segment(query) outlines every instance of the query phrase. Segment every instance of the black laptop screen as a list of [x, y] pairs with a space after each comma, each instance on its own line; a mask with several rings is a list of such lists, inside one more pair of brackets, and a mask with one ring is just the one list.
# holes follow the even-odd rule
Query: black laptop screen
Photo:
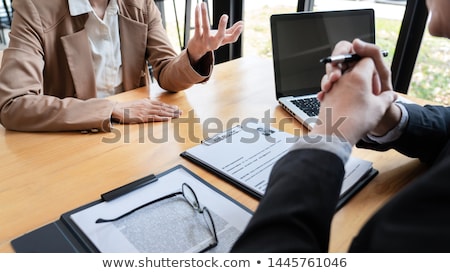
[[359, 38], [365, 41], [375, 43], [374, 13], [372, 9], [364, 9], [362, 10], [330, 11], [324, 12], [303, 12], [288, 14], [277, 14], [271, 16], [271, 21], [272, 43], [276, 90], [277, 99], [284, 96], [291, 96], [311, 94], [317, 93], [320, 89], [320, 81], [325, 72], [325, 66], [318, 60], [331, 54], [332, 50], [337, 42], [341, 40], [346, 40], [351, 41], [355, 38]]

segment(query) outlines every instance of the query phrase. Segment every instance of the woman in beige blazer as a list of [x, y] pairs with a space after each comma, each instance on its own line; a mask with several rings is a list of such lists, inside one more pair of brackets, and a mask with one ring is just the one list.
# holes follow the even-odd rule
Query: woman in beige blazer
[[[115, 103], [105, 98], [97, 98], [94, 68], [90, 45], [85, 25], [90, 14], [86, 13], [75, 16], [70, 15], [68, 0], [22, 0], [13, 2], [14, 14], [10, 36], [10, 44], [4, 52], [0, 72], [0, 122], [6, 129], [22, 131], [39, 131], [96, 130], [111, 131], [111, 120], [118, 120], [124, 123], [137, 122], [163, 121], [180, 115], [177, 107], [146, 99], [123, 103]], [[202, 4], [196, 7], [195, 26], [195, 34], [188, 44], [187, 49], [177, 55], [170, 43], [162, 24], [160, 13], [153, 0], [117, 0], [121, 58], [122, 62], [122, 91], [138, 88], [147, 84], [147, 62], [151, 64], [154, 70], [155, 77], [162, 88], [171, 91], [182, 91], [194, 84], [208, 80], [214, 63], [212, 51], [223, 45], [236, 41], [242, 31], [242, 22], [238, 22], [226, 30], [227, 16], [222, 16], [217, 32], [210, 32], [208, 22], [206, 5]], [[89, 0], [96, 15], [102, 18], [110, 0]]]

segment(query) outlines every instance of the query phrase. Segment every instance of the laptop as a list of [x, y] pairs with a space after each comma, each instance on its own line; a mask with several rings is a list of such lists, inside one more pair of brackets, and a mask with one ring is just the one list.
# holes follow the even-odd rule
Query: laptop
[[342, 40], [351, 41], [357, 37], [367, 42], [375, 43], [374, 9], [361, 9], [355, 10], [308, 12], [300, 12], [284, 14], [275, 14], [270, 17], [276, 98], [282, 107], [310, 130], [315, 126], [320, 105], [316, 95], [321, 89], [320, 83], [325, 71], [325, 65], [320, 63], [320, 59], [330, 55], [336, 43]]

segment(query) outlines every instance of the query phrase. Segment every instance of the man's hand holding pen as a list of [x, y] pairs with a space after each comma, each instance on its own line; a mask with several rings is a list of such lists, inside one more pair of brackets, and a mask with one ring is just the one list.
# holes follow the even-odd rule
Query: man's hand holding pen
[[[342, 41], [337, 44], [329, 61], [325, 58], [320, 61], [326, 63], [326, 74], [323, 76], [321, 84], [322, 90], [318, 95], [319, 100], [322, 100], [324, 95], [329, 91], [330, 91], [334, 83], [339, 80], [343, 73], [351, 70], [355, 65], [357, 60], [367, 57], [371, 58], [374, 62], [379, 79], [381, 91], [393, 90], [391, 76], [391, 71], [384, 61], [384, 57], [387, 56], [387, 52], [383, 51], [377, 46], [373, 44], [367, 43], [359, 39], [355, 39], [352, 43], [346, 41]], [[339, 61], [341, 57], [337, 57], [339, 60], [333, 62], [331, 57], [339, 56], [353, 56], [347, 58], [347, 62], [346, 60]]]
[[332, 56], [354, 53], [361, 57], [359, 61], [345, 62], [326, 62], [326, 73], [323, 77], [321, 83], [322, 91], [318, 93], [318, 98], [321, 102], [321, 108], [319, 114], [320, 124], [315, 126], [311, 133], [322, 134], [340, 120], [339, 132], [331, 132], [344, 138], [354, 145], [363, 135], [376, 131], [384, 134], [386, 126], [381, 126], [386, 118], [391, 121], [391, 112], [398, 115], [399, 108], [393, 103], [398, 96], [392, 91], [391, 72], [384, 62], [383, 55], [378, 46], [356, 39], [352, 43], [345, 41], [339, 42], [334, 49]]

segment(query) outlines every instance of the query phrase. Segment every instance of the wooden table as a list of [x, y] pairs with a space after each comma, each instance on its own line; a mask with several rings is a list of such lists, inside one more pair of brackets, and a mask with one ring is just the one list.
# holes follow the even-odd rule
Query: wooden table
[[[182, 117], [169, 122], [131, 125], [116, 125], [112, 133], [96, 133], [82, 134], [78, 132], [50, 133], [28, 133], [9, 131], [0, 126], [0, 252], [14, 252], [9, 241], [23, 234], [58, 219], [63, 213], [98, 199], [101, 193], [152, 173], [159, 173], [181, 163], [218, 188], [253, 210], [257, 207], [258, 201], [229, 184], [180, 157], [181, 152], [196, 145], [210, 132], [224, 129], [250, 118], [262, 119], [267, 115], [277, 120], [271, 125], [297, 135], [306, 131], [302, 125], [288, 115], [278, 104], [275, 99], [272, 61], [268, 59], [242, 58], [215, 66], [213, 75], [208, 83], [197, 85], [184, 92], [174, 93], [163, 92], [160, 88], [152, 88], [151, 97], [180, 107], [183, 111]], [[401, 155], [394, 151], [380, 153], [372, 151], [355, 149], [354, 155], [372, 161], [380, 174], [337, 213], [333, 221], [330, 248], [331, 252], [345, 252], [353, 237], [368, 218], [396, 192], [424, 169], [418, 161]], [[148, 96], [148, 89], [141, 88], [114, 96], [115, 100], [128, 100]]]

